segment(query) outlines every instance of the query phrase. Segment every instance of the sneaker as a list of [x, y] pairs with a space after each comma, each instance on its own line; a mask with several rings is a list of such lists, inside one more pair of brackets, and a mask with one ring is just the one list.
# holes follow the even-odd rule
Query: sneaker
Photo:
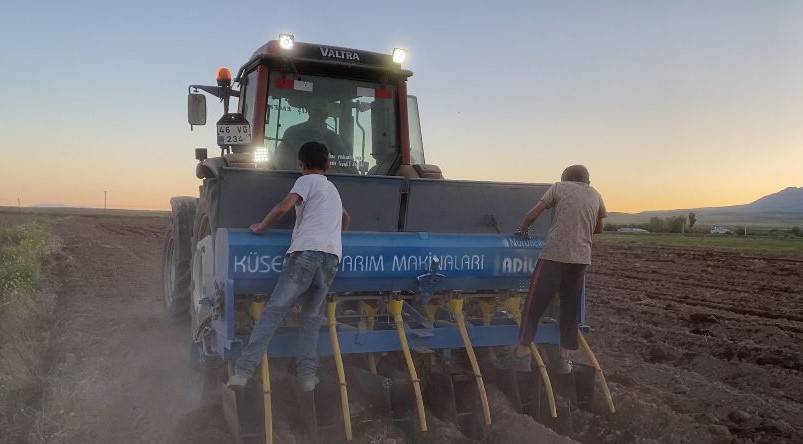
[[309, 392], [314, 390], [317, 385], [320, 381], [317, 376], [313, 375], [314, 376], [299, 376], [298, 378], [299, 386], [303, 392]]
[[241, 389], [247, 384], [248, 378], [237, 374], [233, 374], [229, 379], [226, 384], [227, 387], [233, 389]]
[[555, 374], [559, 374], [561, 375], [568, 374], [572, 373], [573, 365], [572, 361], [568, 359], [559, 359], [552, 367], [552, 369]]
[[494, 366], [499, 369], [507, 370], [509, 369], [523, 372], [527, 372], [531, 371], [531, 358], [529, 354], [522, 357], [517, 356], [515, 352], [510, 353], [496, 359]]

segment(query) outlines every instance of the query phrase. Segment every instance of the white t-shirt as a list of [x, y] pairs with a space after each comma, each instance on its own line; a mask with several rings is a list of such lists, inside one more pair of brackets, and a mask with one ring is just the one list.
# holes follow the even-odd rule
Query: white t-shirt
[[335, 186], [324, 175], [316, 174], [307, 174], [298, 178], [290, 192], [299, 195], [302, 201], [295, 206], [296, 218], [290, 247], [288, 253], [299, 251], [319, 251], [336, 255], [339, 259], [342, 254], [342, 240], [341, 236], [343, 207], [339, 193]]

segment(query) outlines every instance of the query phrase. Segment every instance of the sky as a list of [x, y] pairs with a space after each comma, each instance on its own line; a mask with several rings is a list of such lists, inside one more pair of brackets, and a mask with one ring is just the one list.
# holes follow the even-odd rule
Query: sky
[[[0, 10], [0, 206], [56, 204], [85, 207], [104, 207], [131, 209], [168, 209], [171, 195], [197, 195], [200, 182], [195, 176], [194, 147], [216, 150], [213, 124], [190, 131], [187, 121], [186, 97], [188, 84], [214, 84], [215, 70], [222, 65], [236, 72], [258, 46], [286, 31], [298, 40], [386, 53], [397, 47], [408, 48], [409, 93], [418, 96], [427, 163], [439, 165], [449, 179], [548, 183], [557, 181], [564, 167], [579, 163], [590, 168], [592, 185], [602, 193], [609, 211], [631, 212], [744, 204], [787, 187], [803, 184], [803, 1], [684, 0], [374, 1], [85, 1], [2, 0]], [[208, 100], [209, 122], [215, 122], [223, 110], [216, 100]]]

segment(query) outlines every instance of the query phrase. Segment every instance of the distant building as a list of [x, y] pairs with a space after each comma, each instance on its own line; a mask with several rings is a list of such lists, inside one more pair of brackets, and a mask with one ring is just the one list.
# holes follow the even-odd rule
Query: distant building
[[617, 232], [624, 233], [649, 233], [649, 231], [644, 229], [639, 228], [635, 228], [623, 227], [625, 228], [621, 228], [617, 229]]
[[718, 226], [716, 226], [711, 228], [710, 233], [713, 234], [730, 234], [733, 232], [732, 231], [724, 227]]

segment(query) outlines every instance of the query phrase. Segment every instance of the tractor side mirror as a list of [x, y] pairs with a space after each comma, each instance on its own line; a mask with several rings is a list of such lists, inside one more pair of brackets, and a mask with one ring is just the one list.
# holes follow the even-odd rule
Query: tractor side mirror
[[205, 125], [207, 113], [206, 108], [206, 100], [204, 95], [199, 93], [190, 93], [188, 96], [188, 121], [191, 126], [198, 125]]

